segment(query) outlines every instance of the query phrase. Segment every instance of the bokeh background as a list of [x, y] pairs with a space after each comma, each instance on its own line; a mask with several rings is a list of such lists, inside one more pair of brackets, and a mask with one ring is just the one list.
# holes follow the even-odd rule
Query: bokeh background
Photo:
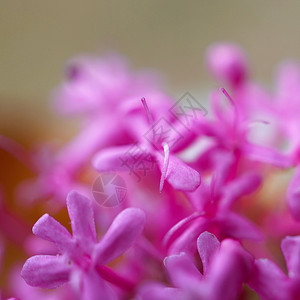
[[[110, 51], [117, 51], [129, 59], [135, 69], [151, 68], [160, 71], [164, 76], [168, 90], [176, 97], [180, 97], [186, 90], [195, 94], [206, 91], [214, 84], [207, 73], [204, 62], [205, 51], [209, 45], [217, 41], [233, 41], [244, 47], [248, 54], [251, 65], [252, 76], [261, 81], [270, 84], [277, 63], [285, 59], [300, 59], [300, 40], [299, 36], [300, 20], [300, 1], [261, 0], [243, 1], [234, 0], [220, 1], [152, 1], [130, 0], [126, 1], [58, 0], [47, 1], [29, 0], [0, 0], [0, 133], [11, 137], [30, 149], [34, 144], [53, 139], [67, 140], [76, 132], [76, 121], [66, 120], [56, 115], [51, 109], [49, 95], [53, 88], [59, 84], [63, 77], [63, 70], [66, 60], [81, 53], [95, 53], [104, 54]], [[13, 159], [10, 155], [0, 150], [0, 183], [4, 190], [6, 205], [13, 208], [15, 213], [26, 217], [30, 224], [45, 211], [18, 210], [14, 205], [13, 188], [23, 179], [30, 176], [30, 172]], [[5, 260], [10, 261], [22, 256], [13, 244], [6, 253]]]
[[130, 60], [134, 68], [152, 68], [161, 71], [167, 80], [168, 87], [176, 96], [187, 90], [198, 89], [208, 84], [210, 79], [206, 72], [203, 60], [207, 46], [216, 41], [230, 40], [239, 43], [248, 52], [253, 74], [257, 79], [270, 82], [276, 63], [286, 58], [300, 59], [300, 40], [299, 36], [300, 20], [300, 1], [261, 0], [245, 1], [232, 0], [222, 1], [149, 1], [131, 0], [127, 1], [57, 0], [48, 1], [26, 0], [0, 0], [0, 126], [2, 133], [12, 133], [16, 135], [33, 135], [40, 140], [47, 133], [54, 134], [60, 127], [60, 134], [68, 134], [68, 128], [62, 127], [49, 108], [49, 93], [61, 80], [63, 67], [66, 60], [80, 53], [106, 53], [111, 50], [118, 51]]

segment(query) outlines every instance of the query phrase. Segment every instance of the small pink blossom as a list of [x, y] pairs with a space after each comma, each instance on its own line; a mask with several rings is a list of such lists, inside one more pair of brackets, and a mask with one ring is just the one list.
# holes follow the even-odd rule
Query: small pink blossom
[[182, 299], [207, 299], [211, 300], [216, 299], [236, 299], [241, 289], [243, 282], [247, 282], [251, 276], [253, 265], [253, 259], [250, 254], [245, 251], [238, 242], [228, 239], [225, 240], [220, 243], [215, 236], [207, 232], [203, 232], [197, 239], [197, 247], [199, 256], [200, 256], [203, 268], [203, 274], [199, 271], [190, 256], [183, 252], [179, 254], [168, 256], [164, 261], [170, 280], [175, 288], [170, 288], [154, 283], [146, 284], [141, 290], [140, 295], [143, 300], [152, 299]]
[[250, 287], [254, 289], [263, 299], [269, 300], [295, 300], [299, 298], [300, 288], [299, 290], [300, 276], [300, 262], [299, 258], [300, 252], [300, 237], [298, 236], [290, 237], [292, 236], [287, 236], [282, 240], [281, 245], [282, 252], [284, 256], [288, 271], [288, 276], [274, 263], [267, 259], [259, 259], [255, 261], [254, 274], [250, 283]]
[[94, 223], [93, 212], [90, 201], [85, 197], [75, 192], [70, 192], [67, 199], [67, 204], [68, 212], [70, 217], [73, 236], [59, 223], [47, 214], [41, 217], [33, 227], [33, 233], [41, 238], [51, 242], [55, 244], [59, 252], [58, 256], [46, 255], [37, 255], [28, 259], [24, 265], [21, 274], [27, 283], [32, 286], [36, 286], [44, 288], [56, 288], [70, 281], [74, 281], [81, 287], [78, 292], [82, 295], [82, 299], [96, 299], [101, 295], [107, 299], [114, 299], [112, 289], [105, 283], [103, 279], [111, 278], [109, 280], [116, 284], [120, 283], [114, 278], [114, 272], [104, 265], [118, 257], [129, 248], [130, 248], [141, 233], [143, 229], [145, 221], [145, 214], [139, 209], [133, 208], [129, 208], [121, 212], [115, 219], [105, 235], [97, 242], [96, 232]]

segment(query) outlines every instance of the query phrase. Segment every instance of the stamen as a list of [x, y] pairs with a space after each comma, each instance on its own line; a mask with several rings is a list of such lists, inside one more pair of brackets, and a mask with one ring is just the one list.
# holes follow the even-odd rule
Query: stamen
[[100, 265], [102, 266], [96, 265], [96, 270], [100, 275], [102, 277], [107, 281], [125, 290], [130, 291], [134, 290], [135, 286], [136, 286], [136, 282], [134, 282], [129, 279], [118, 274], [114, 271], [106, 266]]
[[225, 96], [234, 107], [236, 106], [235, 102], [233, 100], [226, 90], [224, 89], [226, 88], [220, 88], [220, 90]]
[[164, 183], [166, 176], [167, 171], [169, 162], [169, 148], [168, 144], [164, 142], [163, 144], [164, 152], [164, 160], [162, 172], [160, 182], [160, 192], [161, 194], [164, 184]]
[[[156, 141], [155, 140], [154, 123], [153, 119], [151, 115], [150, 111], [145, 98], [143, 97], [142, 96], [141, 101], [144, 107], [148, 120], [149, 123], [152, 128], [152, 142]], [[153, 144], [151, 143], [150, 143], [151, 145]]]
[[143, 98], [145, 97], [141, 98], [141, 100], [143, 104], [145, 110], [148, 118], [148, 120], [151, 126], [152, 126], [154, 122], [153, 123], [153, 119], [150, 113], [150, 111], [145, 98]]
[[270, 125], [271, 123], [271, 122], [263, 120], [255, 120], [251, 121], [248, 125], [249, 130], [250, 129], [254, 127], [255, 125], [259, 124], [266, 125]]
[[251, 123], [260, 123], [265, 125], [269, 125], [272, 124], [268, 121], [262, 120], [255, 120]]
[[235, 133], [238, 128], [239, 115], [237, 106], [236, 104], [228, 93], [225, 89], [226, 88], [220, 88], [220, 90], [229, 101], [233, 107], [234, 109], [234, 120], [233, 118], [234, 132], [235, 130]]

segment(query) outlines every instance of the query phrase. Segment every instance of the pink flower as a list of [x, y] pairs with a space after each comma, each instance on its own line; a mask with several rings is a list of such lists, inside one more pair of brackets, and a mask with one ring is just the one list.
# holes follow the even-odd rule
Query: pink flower
[[131, 99], [140, 98], [141, 93], [147, 93], [155, 91], [159, 91], [160, 87], [155, 75], [151, 71], [134, 72], [130, 67], [126, 59], [115, 54], [111, 54], [103, 57], [93, 56], [84, 56], [73, 58], [67, 64], [65, 72], [65, 80], [53, 93], [54, 104], [56, 108], [60, 113], [73, 115], [76, 114], [82, 114], [89, 118], [99, 115], [104, 115], [114, 110], [117, 105], [120, 109], [123, 105], [123, 101], [130, 102]]
[[[213, 159], [210, 156], [221, 149], [235, 154], [237, 161], [245, 158], [257, 162], [261, 162], [267, 164], [271, 164], [281, 168], [287, 168], [293, 166], [293, 161], [289, 155], [285, 154], [273, 147], [271, 147], [252, 142], [249, 137], [251, 125], [256, 121], [250, 118], [248, 108], [241, 105], [238, 101], [234, 101], [225, 89], [221, 88], [220, 92], [214, 91], [211, 96], [212, 102], [212, 108], [215, 118], [211, 120], [203, 119], [203, 121], [198, 128], [199, 134], [212, 138], [212, 144], [209, 149], [206, 150], [205, 154], [199, 157], [198, 162], [199, 166], [205, 166], [205, 161]], [[229, 104], [227, 110], [222, 108], [221, 93], [223, 93]]]
[[[119, 171], [128, 171], [132, 172], [132, 166], [134, 166], [134, 161], [136, 157], [144, 156], [153, 163], [157, 163], [161, 173], [160, 184], [160, 191], [162, 191], [165, 180], [169, 182], [172, 187], [176, 190], [183, 191], [193, 191], [200, 185], [201, 181], [199, 173], [171, 154], [170, 147], [168, 143], [169, 140], [173, 140], [177, 138], [177, 136], [165, 138], [164, 135], [155, 140], [155, 135], [156, 135], [152, 118], [148, 107], [144, 98], [142, 100], [146, 111], [153, 135], [153, 140], [147, 143], [141, 139], [143, 139], [143, 131], [139, 139], [139, 143], [135, 145], [137, 150], [135, 152], [134, 157], [128, 157], [128, 152], [134, 145], [125, 146], [110, 148], [100, 151], [93, 160], [93, 165], [96, 170], [100, 172]], [[187, 142], [183, 140], [182, 144], [190, 143], [190, 138]], [[176, 130], [175, 135], [178, 134]]]
[[37, 154], [33, 155], [33, 171], [38, 174], [36, 179], [23, 182], [18, 193], [19, 199], [24, 200], [52, 199], [63, 203], [68, 191], [73, 189], [80, 190], [83, 194], [88, 194], [85, 186], [79, 184], [77, 178], [79, 173], [90, 160], [95, 153], [101, 149], [121, 145], [131, 144], [144, 133], [148, 130], [148, 124], [144, 117], [144, 112], [138, 100], [143, 96], [151, 98], [154, 116], [157, 117], [158, 113], [165, 113], [173, 105], [173, 101], [166, 93], [162, 92], [153, 75], [148, 72], [138, 73], [131, 70], [124, 59], [117, 56], [111, 56], [106, 58], [92, 57], [83, 57], [72, 60], [68, 65], [66, 79], [53, 95], [55, 106], [62, 114], [82, 114], [84, 118], [80, 131], [75, 137], [60, 149], [48, 153], [37, 161], [36, 158]]
[[209, 70], [216, 79], [222, 84], [226, 83], [233, 87], [235, 87], [243, 83], [247, 77], [248, 73], [248, 64], [246, 56], [242, 49], [238, 46], [234, 44], [226, 43], [213, 44], [215, 45], [210, 46], [207, 52], [206, 62]]
[[128, 208], [121, 212], [115, 219], [106, 233], [98, 243], [97, 240], [92, 207], [88, 199], [74, 191], [69, 193], [67, 200], [67, 206], [71, 222], [73, 236], [59, 223], [47, 214], [41, 217], [33, 227], [33, 233], [41, 238], [49, 241], [55, 244], [59, 252], [58, 256], [46, 255], [39, 255], [29, 258], [24, 265], [21, 274], [27, 283], [32, 286], [36, 286], [44, 288], [56, 288], [70, 281], [78, 287], [79, 285], [79, 293], [83, 299], [99, 299], [99, 295], [106, 299], [114, 299], [113, 293], [109, 285], [105, 283], [104, 279], [128, 289], [133, 288], [129, 280], [121, 280], [121, 276], [118, 275], [104, 265], [113, 260], [130, 248], [141, 233], [145, 223], [145, 215], [140, 209], [134, 208]]
[[271, 261], [267, 259], [259, 259], [255, 261], [254, 275], [250, 283], [250, 287], [255, 290], [262, 299], [269, 300], [294, 300], [299, 299], [300, 287], [299, 289], [300, 279], [300, 236], [296, 236], [292, 237], [288, 236], [282, 240], [281, 247], [286, 263], [288, 271], [288, 276], [275, 264]]
[[258, 240], [262, 239], [262, 234], [256, 225], [243, 216], [231, 210], [232, 205], [241, 197], [252, 193], [258, 188], [261, 182], [260, 176], [254, 172], [249, 172], [232, 179], [234, 175], [234, 156], [225, 152], [221, 152], [214, 156], [216, 165], [215, 170], [211, 177], [209, 185], [204, 182], [194, 193], [186, 193], [194, 209], [194, 212], [173, 226], [165, 236], [164, 241], [171, 254], [178, 253], [182, 251], [194, 253], [195, 249], [195, 241], [201, 232], [206, 230], [211, 231], [222, 237], [230, 237], [240, 239], [251, 239]]
[[205, 231], [198, 237], [197, 242], [198, 253], [201, 259], [203, 268], [203, 274], [198, 270], [193, 259], [184, 252], [177, 255], [172, 255], [167, 257], [164, 262], [168, 272], [171, 282], [175, 288], [170, 288], [154, 283], [150, 283], [141, 288], [140, 296], [143, 300], [152, 299], [208, 299], [206, 300], [221, 299], [228, 300], [237, 298], [242, 288], [243, 282], [247, 282], [250, 278], [252, 270], [253, 260], [250, 254], [245, 251], [238, 242], [228, 239], [225, 240], [220, 243], [215, 236]]

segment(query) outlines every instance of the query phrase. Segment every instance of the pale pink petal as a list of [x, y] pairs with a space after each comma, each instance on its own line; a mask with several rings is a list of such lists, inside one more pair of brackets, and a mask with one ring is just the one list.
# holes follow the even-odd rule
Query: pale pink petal
[[195, 210], [202, 213], [203, 216], [205, 213], [205, 208], [208, 204], [211, 198], [211, 185], [206, 182], [203, 182], [195, 191], [190, 193], [186, 193], [187, 197], [194, 209]]
[[210, 266], [209, 276], [207, 278], [207, 283], [206, 288], [210, 291], [211, 299], [218, 299], [227, 300], [236, 299], [240, 292], [241, 291], [243, 282], [247, 281], [250, 277], [253, 265], [253, 259], [241, 246], [238, 242], [229, 239], [223, 241], [221, 244], [220, 249], [217, 253]]
[[[60, 150], [56, 155], [55, 160], [60, 169], [71, 174], [79, 170], [84, 164], [90, 160], [91, 156], [95, 154], [98, 150], [113, 143], [117, 140], [116, 127], [116, 122], [111, 120], [108, 116], [106, 119], [102, 118], [99, 120], [91, 122], [72, 140], [62, 148]], [[107, 128], [104, 130], [99, 129], [106, 123]]]
[[220, 243], [216, 237], [212, 234], [208, 232], [204, 232], [198, 237], [197, 242], [197, 244], [198, 252], [200, 256], [202, 262], [203, 268], [203, 273], [205, 276], [209, 270], [209, 266], [215, 254], [219, 249], [220, 247]]
[[134, 78], [124, 60], [112, 55], [103, 58], [83, 56], [72, 59], [67, 66], [66, 79], [60, 87], [54, 91], [54, 104], [56, 109], [63, 114], [94, 114], [96, 110], [103, 110], [104, 105], [111, 105], [126, 93], [127, 94], [128, 89], [133, 88], [131, 85]]
[[216, 192], [223, 190], [224, 186], [230, 177], [232, 176], [235, 169], [234, 165], [236, 161], [236, 160], [235, 156], [230, 152], [220, 150], [213, 153], [213, 158], [212, 158], [215, 171], [215, 175], [212, 179], [211, 186], [213, 183], [213, 187]]
[[295, 278], [300, 279], [300, 236], [296, 236], [292, 237], [291, 236], [287, 236], [282, 240], [281, 245], [282, 251], [284, 255], [286, 262], [288, 270], [289, 277], [291, 278]]
[[206, 230], [210, 224], [210, 220], [209, 220], [205, 218], [201, 218], [201, 219], [196, 220], [182, 233], [180, 235], [171, 245], [168, 250], [168, 254], [178, 254], [182, 252], [185, 252], [189, 254], [195, 254], [197, 249], [197, 245], [196, 241], [200, 234]]
[[223, 199], [222, 200], [222, 206], [230, 207], [233, 202], [237, 200], [241, 197], [251, 193], [255, 191], [260, 185], [262, 181], [261, 176], [253, 172], [249, 172], [249, 173], [244, 174], [228, 184], [226, 187], [225, 195]]
[[286, 276], [277, 265], [267, 259], [260, 259], [255, 261], [254, 270], [251, 281], [250, 280], [249, 285], [262, 299], [269, 300], [284, 300], [291, 299], [288, 288], [288, 280]]
[[101, 299], [110, 300], [118, 300], [117, 296], [111, 287], [97, 274], [95, 270], [91, 269], [91, 270], [87, 272], [82, 274], [81, 279], [82, 289], [80, 292], [80, 299], [85, 300], [97, 300]]
[[280, 153], [278, 150], [258, 145], [251, 144], [249, 143], [243, 145], [243, 150], [245, 154], [249, 159], [260, 162], [273, 165], [278, 167], [281, 168], [288, 168], [293, 166], [293, 162], [291, 158], [287, 155]]
[[224, 211], [221, 216], [218, 217], [218, 221], [221, 227], [222, 231], [226, 233], [228, 236], [239, 239], [244, 239], [261, 240], [263, 239], [263, 235], [258, 226], [253, 223], [246, 218], [233, 212], [228, 211]]
[[75, 191], [71, 191], [67, 197], [67, 207], [69, 215], [71, 221], [71, 225], [74, 239], [75, 238], [79, 240], [81, 244], [90, 243], [96, 243], [96, 232], [94, 220], [94, 215], [92, 205], [90, 200], [86, 197], [82, 195]]
[[284, 102], [288, 96], [289, 102], [296, 103], [298, 104], [299, 97], [300, 91], [300, 70], [298, 62], [294, 61], [286, 61], [288, 62], [284, 62], [279, 66], [276, 78], [276, 84], [275, 86], [277, 90], [277, 94]]
[[185, 230], [190, 223], [201, 216], [201, 213], [197, 212], [194, 212], [194, 213], [185, 218], [181, 220], [172, 227], [166, 234], [163, 240], [163, 244], [167, 247]]
[[185, 287], [185, 283], [191, 280], [194, 281], [200, 280], [202, 279], [202, 275], [197, 268], [192, 260], [188, 255], [184, 253], [180, 253], [179, 255], [172, 255], [165, 258], [164, 263], [165, 265], [172, 282], [176, 287], [180, 287], [183, 288]]
[[59, 249], [62, 250], [68, 247], [69, 243], [71, 243], [72, 237], [68, 230], [57, 221], [53, 218], [47, 214], [44, 214], [34, 225], [32, 230], [35, 235], [43, 239], [51, 242], [56, 244]]
[[[174, 145], [172, 145], [171, 150], [173, 153], [177, 153], [186, 149], [197, 139], [198, 135], [195, 131], [197, 130], [198, 131], [199, 130], [194, 128], [200, 124], [200, 121], [193, 119], [191, 128], [187, 130], [181, 123], [180, 121], [177, 121], [177, 123], [173, 124], [177, 131], [172, 131], [170, 134], [169, 140], [176, 140], [176, 137], [178, 140]], [[179, 134], [183, 137], [179, 139], [178, 139], [178, 135]]]
[[[174, 156], [170, 154], [168, 166], [165, 178], [175, 190], [184, 191], [190, 192], [195, 190], [199, 186], [201, 182], [201, 178], [199, 173]], [[161, 171], [163, 171], [164, 167], [164, 161], [163, 156], [159, 153], [157, 153], [156, 157]]]
[[178, 299], [182, 300], [184, 299], [184, 295], [183, 291], [177, 288], [170, 288], [165, 286], [160, 283], [153, 282], [149, 282], [149, 283], [144, 284], [140, 289], [138, 293], [138, 298], [136, 299], [147, 300], [173, 300]]
[[140, 145], [136, 144], [131, 144], [133, 145], [107, 148], [99, 152], [94, 158], [92, 163], [94, 168], [99, 172], [121, 171], [125, 171], [130, 172], [132, 168], [136, 167], [136, 164], [140, 157], [144, 156], [149, 154], [148, 150]]
[[104, 236], [97, 245], [95, 250], [94, 257], [94, 261], [99, 264], [105, 264], [111, 261], [119, 256], [132, 246], [143, 230], [145, 223], [145, 213], [141, 210], [137, 208], [127, 208], [120, 213], [115, 219]]
[[27, 284], [37, 287], [53, 289], [58, 287], [68, 282], [71, 268], [67, 263], [65, 258], [61, 256], [42, 255], [38, 255], [30, 258], [26, 261], [21, 272], [21, 276], [23, 277]]

